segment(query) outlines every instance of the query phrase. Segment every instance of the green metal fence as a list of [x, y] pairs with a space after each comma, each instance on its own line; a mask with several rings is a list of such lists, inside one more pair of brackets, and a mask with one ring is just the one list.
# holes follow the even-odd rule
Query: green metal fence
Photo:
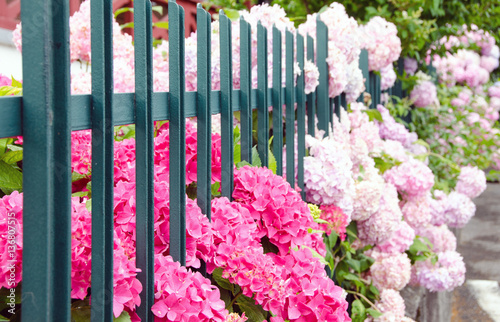
[[[221, 91], [211, 91], [211, 16], [199, 5], [197, 10], [198, 38], [198, 77], [197, 92], [185, 92], [184, 67], [184, 10], [173, 1], [169, 1], [169, 40], [170, 92], [152, 92], [152, 22], [150, 1], [134, 0], [135, 56], [135, 93], [113, 94], [112, 0], [91, 2], [92, 74], [92, 95], [70, 95], [70, 76], [68, 2], [63, 0], [23, 1], [22, 6], [23, 36], [23, 97], [0, 97], [0, 138], [20, 135], [24, 137], [23, 183], [24, 191], [24, 241], [22, 295], [22, 321], [70, 321], [71, 222], [71, 130], [92, 129], [92, 321], [112, 321], [113, 285], [113, 126], [136, 123], [136, 180], [137, 266], [141, 271], [137, 276], [143, 286], [138, 314], [143, 321], [153, 321], [151, 307], [154, 302], [153, 221], [154, 217], [153, 158], [153, 121], [170, 120], [170, 255], [185, 265], [185, 118], [196, 116], [198, 124], [198, 160], [197, 203], [210, 219], [211, 181], [211, 114], [221, 114], [222, 135], [222, 195], [231, 198], [233, 186], [233, 112], [241, 110], [241, 160], [252, 161], [252, 130], [258, 132], [257, 149], [263, 165], [268, 165], [269, 117], [268, 107], [273, 106], [273, 112], [282, 115], [282, 103], [285, 107], [286, 155], [282, 155], [283, 127], [282, 118], [273, 118], [273, 150], [277, 163], [278, 174], [282, 173], [282, 160], [286, 158], [286, 179], [294, 187], [294, 121], [298, 120], [298, 186], [303, 190], [306, 123], [306, 112], [308, 116], [307, 133], [314, 135], [314, 115], [318, 116], [319, 128], [328, 132], [334, 111], [339, 114], [340, 103], [345, 107], [345, 95], [332, 99], [328, 97], [328, 28], [318, 17], [316, 39], [285, 32], [286, 87], [281, 87], [281, 33], [275, 28], [267, 30], [260, 23], [257, 27], [258, 41], [258, 89], [251, 89], [251, 26], [244, 19], [240, 20], [241, 89], [233, 90], [232, 83], [231, 21], [220, 11]], [[305, 47], [308, 59], [314, 60], [314, 44], [318, 46], [316, 62], [320, 72], [320, 83], [315, 93], [304, 95], [304, 72], [294, 86], [294, 45], [299, 68], [303, 70]], [[361, 67], [366, 80], [366, 87], [374, 99], [374, 105], [380, 101], [380, 81], [377, 75], [368, 74], [368, 56], [365, 50], [361, 56]], [[267, 32], [273, 32], [273, 87], [268, 89]], [[252, 129], [252, 109], [258, 110], [258, 129]], [[331, 109], [335, 101], [338, 110]]]

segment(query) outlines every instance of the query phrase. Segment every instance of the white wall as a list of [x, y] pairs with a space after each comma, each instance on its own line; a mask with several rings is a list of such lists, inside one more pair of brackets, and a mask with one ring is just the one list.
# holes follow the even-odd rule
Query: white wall
[[22, 79], [22, 56], [17, 50], [14, 45], [12, 41], [12, 31], [0, 28], [0, 74], [3, 74], [9, 77], [12, 76], [16, 79]]

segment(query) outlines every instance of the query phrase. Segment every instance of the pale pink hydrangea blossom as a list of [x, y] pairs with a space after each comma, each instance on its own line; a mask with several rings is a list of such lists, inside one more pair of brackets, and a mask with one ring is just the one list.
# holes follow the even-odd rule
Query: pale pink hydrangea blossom
[[461, 167], [461, 170], [455, 190], [458, 192], [463, 194], [472, 199], [478, 197], [481, 193], [485, 191], [487, 186], [486, 183], [486, 177], [484, 171], [483, 171], [476, 167], [469, 166]]

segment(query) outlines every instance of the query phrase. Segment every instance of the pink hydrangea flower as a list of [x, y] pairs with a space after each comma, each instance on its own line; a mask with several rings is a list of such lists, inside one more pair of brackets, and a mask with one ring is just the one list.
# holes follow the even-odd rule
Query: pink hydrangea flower
[[486, 177], [484, 172], [477, 167], [467, 166], [461, 168], [461, 170], [456, 187], [455, 188], [456, 191], [465, 195], [472, 199], [478, 197], [481, 193], [485, 191], [487, 186], [486, 183]]
[[416, 232], [419, 236], [427, 237], [433, 246], [432, 251], [436, 252], [456, 251], [457, 241], [455, 236], [446, 225], [437, 226], [429, 225], [417, 227]]
[[386, 253], [402, 253], [409, 249], [409, 248], [413, 243], [415, 236], [415, 232], [413, 228], [405, 221], [401, 221], [396, 229], [389, 238], [382, 243], [377, 245], [376, 248], [378, 251]]
[[345, 240], [346, 232], [346, 228], [350, 221], [350, 219], [342, 210], [342, 209], [334, 205], [322, 205], [320, 207], [321, 213], [320, 218], [328, 222], [328, 224], [321, 224], [321, 226], [329, 236], [332, 230], [336, 232], [340, 236], [341, 240]]
[[454, 251], [445, 251], [447, 252], [438, 253], [438, 261], [434, 266], [430, 260], [424, 261], [417, 261], [415, 264], [416, 271], [415, 272], [416, 280], [420, 285], [433, 292], [451, 291], [456, 287], [462, 285], [465, 279], [465, 271], [466, 271], [462, 256], [458, 253]]
[[430, 199], [430, 195], [427, 196], [410, 198], [410, 199], [404, 202], [401, 208], [405, 220], [411, 227], [415, 228], [429, 224], [431, 220]]
[[474, 215], [476, 210], [476, 206], [475, 205], [470, 198], [463, 194], [455, 191], [452, 191], [448, 196], [447, 201], [448, 205], [445, 214], [446, 219], [446, 223], [451, 227], [460, 228], [464, 227], [468, 222]]
[[393, 184], [397, 187], [398, 191], [405, 194], [408, 198], [417, 197], [421, 197], [427, 195], [434, 184], [434, 175], [427, 165], [412, 158], [410, 160], [388, 170], [384, 174], [384, 179], [388, 182]]
[[404, 321], [405, 317], [404, 318], [405, 310], [405, 305], [404, 300], [399, 293], [400, 292], [390, 289], [386, 289], [381, 292], [380, 296], [380, 300], [375, 303], [377, 308], [384, 314], [376, 319], [369, 318], [369, 321], [381, 322]]
[[368, 23], [362, 27], [365, 38], [364, 47], [368, 50], [369, 56], [369, 71], [377, 71], [397, 60], [401, 52], [401, 42], [397, 34], [397, 29], [394, 24], [385, 20], [384, 18], [376, 16], [370, 19]]
[[384, 91], [392, 87], [393, 87], [394, 84], [397, 78], [397, 76], [394, 70], [392, 63], [380, 69], [381, 77], [381, 90]]
[[433, 82], [429, 81], [422, 81], [414, 87], [410, 94], [410, 99], [413, 100], [413, 104], [417, 107], [426, 107], [434, 104], [438, 102], [437, 93], [437, 89]]
[[411, 272], [411, 262], [406, 253], [384, 253], [374, 250], [367, 255], [373, 257], [375, 261], [370, 268], [369, 274], [373, 283], [379, 290], [390, 289], [398, 291], [404, 288], [410, 280]]

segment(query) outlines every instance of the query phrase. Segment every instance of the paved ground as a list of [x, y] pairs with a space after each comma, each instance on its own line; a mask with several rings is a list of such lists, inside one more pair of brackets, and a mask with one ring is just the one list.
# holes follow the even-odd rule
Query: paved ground
[[[458, 251], [464, 257], [467, 269], [466, 278], [469, 282], [455, 290], [453, 294], [452, 311], [452, 322], [478, 321], [491, 322], [500, 321], [500, 289], [498, 285], [500, 281], [500, 184], [489, 184], [487, 190], [479, 197], [475, 201], [477, 207], [476, 216], [472, 218], [468, 225], [458, 233]], [[479, 282], [484, 280], [489, 282]]]

